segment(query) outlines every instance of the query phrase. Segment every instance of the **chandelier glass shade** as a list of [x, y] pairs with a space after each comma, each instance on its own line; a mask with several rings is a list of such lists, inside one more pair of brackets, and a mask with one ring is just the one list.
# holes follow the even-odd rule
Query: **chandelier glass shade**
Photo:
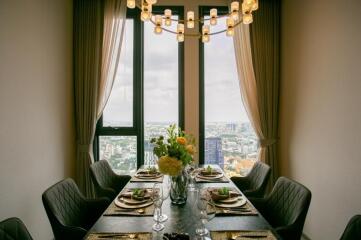
[[[253, 17], [252, 12], [257, 10], [259, 6], [258, 0], [250, 0], [236, 1], [231, 2], [228, 13], [224, 15], [218, 15], [218, 9], [213, 7], [210, 11], [209, 17], [195, 18], [195, 14], [194, 11], [187, 11], [185, 20], [179, 20], [172, 17], [172, 11], [169, 9], [165, 9], [163, 15], [153, 15], [152, 8], [157, 2], [157, 0], [127, 0], [127, 7], [131, 9], [138, 7], [141, 11], [140, 17], [142, 21], [151, 21], [154, 25], [154, 34], [160, 34], [164, 31], [176, 35], [176, 40], [183, 43], [186, 37], [193, 37], [200, 38], [205, 43], [209, 42], [212, 35], [221, 34], [225, 34], [231, 38], [234, 34], [234, 29], [241, 24], [251, 24], [253, 21]], [[226, 18], [226, 24], [223, 30], [214, 32], [211, 32], [210, 25], [214, 26], [217, 25], [220, 18]], [[197, 24], [203, 24], [201, 32], [195, 33], [189, 33], [184, 30], [187, 29], [194, 29]], [[168, 29], [173, 24], [177, 25], [176, 31]]]

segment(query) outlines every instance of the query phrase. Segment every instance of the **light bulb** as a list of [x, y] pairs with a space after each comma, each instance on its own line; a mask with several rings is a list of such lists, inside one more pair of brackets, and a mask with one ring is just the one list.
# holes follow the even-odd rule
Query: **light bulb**
[[164, 13], [165, 19], [165, 25], [167, 26], [171, 26], [172, 22], [171, 19], [172, 15], [172, 11], [169, 9], [165, 9]]
[[233, 27], [229, 27], [226, 32], [226, 35], [229, 36], [234, 36], [234, 28]]
[[131, 9], [134, 9], [136, 6], [135, 0], [127, 0], [127, 7]]
[[180, 34], [184, 34], [184, 24], [179, 23], [177, 26], [177, 33]]
[[210, 24], [212, 25], [216, 25], [217, 23], [217, 10], [216, 8], [212, 8], [210, 11], [210, 18], [211, 16], [210, 20]]
[[210, 24], [213, 25], [217, 25], [217, 19], [215, 18], [211, 18], [210, 20]]
[[231, 18], [227, 18], [226, 21], [227, 28], [228, 27], [233, 27], [234, 25], [234, 19], [230, 17]]
[[158, 26], [162, 26], [163, 22], [163, 19], [161, 15], [156, 15], [155, 18], [155, 24]]
[[149, 21], [151, 17], [151, 13], [144, 11], [142, 11], [141, 14], [141, 20], [144, 21]]
[[251, 5], [256, 1], [252, 0], [244, 0], [244, 4], [245, 2], [247, 5]]
[[194, 28], [194, 12], [192, 11], [188, 11], [187, 14], [187, 28]]
[[202, 30], [202, 34], [205, 35], [205, 34], [209, 34], [210, 30], [210, 26], [208, 25], [203, 25]]
[[159, 26], [155, 26], [154, 31], [155, 34], [161, 34], [162, 32], [162, 28]]
[[235, 1], [231, 3], [231, 15], [234, 20], [238, 20], [239, 18], [239, 2], [237, 1]]
[[203, 35], [202, 38], [202, 42], [205, 43], [206, 43], [210, 41], [210, 36], [208, 35]]
[[167, 26], [171, 26], [172, 24], [172, 23], [171, 19], [167, 19], [169, 18], [165, 19], [165, 25]]
[[184, 34], [177, 34], [177, 41], [180, 42], [184, 42]]
[[258, 4], [258, 0], [255, 0], [253, 4], [252, 5], [252, 11], [254, 11], [258, 9], [259, 5]]
[[146, 0], [147, 3], [152, 5], [157, 3], [157, 0]]
[[249, 24], [253, 22], [253, 17], [251, 13], [247, 14], [244, 14], [243, 17], [243, 23], [245, 24]]
[[242, 5], [242, 13], [245, 14], [249, 14], [251, 12], [252, 6], [247, 4], [244, 2]]

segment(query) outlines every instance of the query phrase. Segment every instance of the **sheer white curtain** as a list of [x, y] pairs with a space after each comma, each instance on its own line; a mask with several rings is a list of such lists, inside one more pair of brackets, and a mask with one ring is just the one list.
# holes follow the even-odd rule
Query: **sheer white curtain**
[[126, 21], [126, 0], [105, 0], [104, 5], [104, 18], [103, 39], [102, 56], [101, 71], [101, 75], [99, 85], [99, 91], [97, 105], [97, 120], [101, 116], [105, 106], [109, 98], [113, 85], [117, 72], [122, 46], [124, 34], [125, 25]]
[[[238, 75], [241, 94], [243, 103], [246, 110], [251, 123], [259, 139], [264, 139], [261, 127], [261, 120], [259, 111], [257, 85], [253, 67], [251, 46], [249, 25], [242, 24], [235, 28], [234, 42], [235, 54]], [[264, 149], [261, 143], [261, 147], [258, 158], [264, 162]]]

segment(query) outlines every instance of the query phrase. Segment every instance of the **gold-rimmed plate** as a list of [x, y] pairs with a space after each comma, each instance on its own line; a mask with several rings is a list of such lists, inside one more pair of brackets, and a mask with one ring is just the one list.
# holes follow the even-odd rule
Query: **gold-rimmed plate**
[[240, 197], [238, 197], [236, 201], [228, 203], [223, 202], [219, 202], [221, 201], [215, 203], [215, 206], [222, 208], [233, 208], [240, 207], [246, 204], [247, 202], [248, 201], [244, 198]]

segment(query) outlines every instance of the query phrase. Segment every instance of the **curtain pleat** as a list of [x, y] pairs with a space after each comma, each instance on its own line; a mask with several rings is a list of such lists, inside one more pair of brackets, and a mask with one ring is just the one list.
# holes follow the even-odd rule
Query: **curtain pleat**
[[266, 163], [271, 166], [272, 170], [271, 175], [271, 184], [274, 184], [278, 177], [278, 156], [277, 147], [278, 143], [279, 113], [279, 98], [280, 76], [280, 52], [279, 48], [280, 40], [280, 0], [261, 0], [259, 4], [259, 9], [254, 14], [254, 21], [250, 27], [250, 33], [252, 56], [254, 72], [255, 76], [258, 95], [257, 94], [260, 117], [261, 128], [264, 138], [260, 138], [261, 150], [261, 159]]
[[99, 82], [101, 71], [102, 44], [103, 34], [103, 10], [104, 8], [102, 0], [76, 0], [74, 3], [74, 77], [75, 99], [75, 120], [77, 136], [77, 147], [76, 176], [77, 182], [79, 187], [86, 196], [92, 197], [94, 192], [89, 173], [89, 167], [93, 160], [92, 144], [95, 131], [97, 116], [97, 105]]

